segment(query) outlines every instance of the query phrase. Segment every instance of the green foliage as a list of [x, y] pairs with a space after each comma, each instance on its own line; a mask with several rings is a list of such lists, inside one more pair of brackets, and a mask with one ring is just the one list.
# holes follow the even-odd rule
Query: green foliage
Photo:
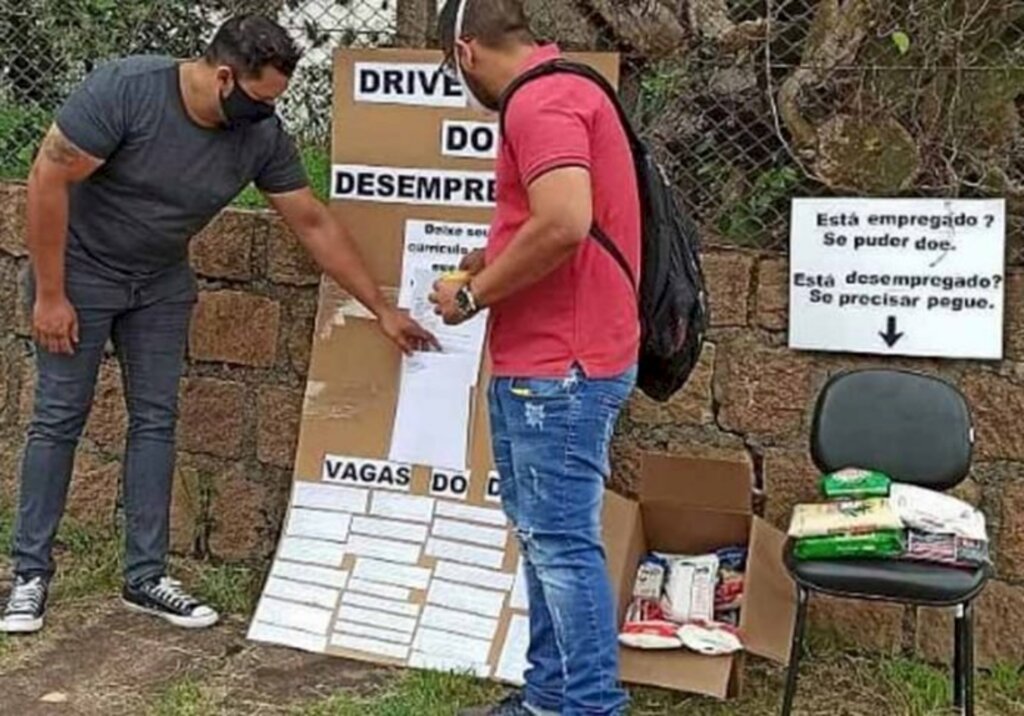
[[203, 690], [200, 684], [191, 677], [173, 683], [158, 695], [149, 712], [149, 716], [214, 716], [219, 712], [213, 700]]
[[768, 169], [757, 175], [746, 192], [738, 203], [726, 209], [726, 213], [718, 219], [717, 228], [722, 235], [740, 245], [758, 245], [758, 240], [774, 221], [779, 212], [786, 210], [779, 206], [792, 196], [794, 190], [801, 181], [801, 175], [794, 167], [787, 165]]
[[909, 52], [911, 45], [911, 41], [909, 36], [905, 32], [897, 31], [891, 35], [892, 42], [901, 55], [905, 55]]
[[367, 695], [343, 692], [325, 701], [299, 708], [292, 712], [292, 716], [411, 716], [450, 716], [459, 709], [469, 706], [491, 703], [501, 698], [502, 693], [499, 687], [464, 676], [432, 672], [412, 671], [398, 674], [383, 691]]
[[248, 617], [254, 611], [259, 583], [259, 573], [254, 569], [244, 565], [222, 564], [218, 565], [204, 564], [199, 567], [199, 571], [194, 586], [196, 595], [208, 603], [223, 615], [237, 615]]
[[50, 113], [33, 105], [18, 106], [0, 102], [0, 180], [23, 179], [27, 176], [37, 147], [43, 136], [50, 121]]

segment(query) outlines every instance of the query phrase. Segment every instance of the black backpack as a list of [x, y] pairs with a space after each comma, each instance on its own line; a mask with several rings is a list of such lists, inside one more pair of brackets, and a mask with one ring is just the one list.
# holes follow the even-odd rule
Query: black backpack
[[619, 101], [615, 90], [603, 76], [587, 65], [560, 59], [545, 63], [519, 76], [504, 93], [501, 103], [501, 130], [504, 135], [504, 112], [513, 95], [526, 84], [538, 78], [558, 73], [569, 73], [589, 79], [602, 88], [616, 108], [630, 143], [636, 168], [642, 218], [641, 281], [639, 285], [629, 263], [616, 245], [595, 221], [590, 234], [621, 267], [638, 294], [642, 336], [640, 349], [638, 387], [651, 398], [660, 402], [666, 401], [684, 385], [700, 357], [709, 319], [703, 275], [700, 262], [700, 240], [696, 224], [676, 203], [668, 179], [634, 129]]

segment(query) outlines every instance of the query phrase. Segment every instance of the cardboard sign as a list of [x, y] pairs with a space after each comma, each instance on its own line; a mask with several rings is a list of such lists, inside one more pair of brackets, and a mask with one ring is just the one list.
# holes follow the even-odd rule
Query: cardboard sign
[[[461, 671], [517, 683], [522, 680], [528, 635], [525, 596], [514, 538], [500, 503], [497, 477], [492, 465], [485, 390], [487, 370], [453, 359], [472, 354], [476, 336], [447, 335], [448, 352], [405, 359], [377, 329], [371, 314], [327, 279], [322, 283], [290, 505], [273, 567], [250, 629], [249, 638], [311, 651], [400, 666]], [[391, 296], [403, 295], [415, 314], [421, 274], [433, 275], [456, 264], [465, 253], [484, 244], [494, 199], [493, 150], [497, 140], [492, 118], [468, 110], [460, 88], [435, 75], [442, 55], [433, 51], [345, 50], [336, 54], [333, 208], [352, 232], [376, 282]], [[400, 422], [466, 431], [465, 469], [390, 460], [388, 455], [419, 451], [424, 446], [393, 439]], [[403, 376], [407, 396], [413, 378], [433, 369], [447, 372], [468, 399], [468, 425], [461, 425], [445, 402], [455, 389], [431, 392], [428, 400], [407, 401], [399, 417]], [[618, 58], [613, 55], [580, 56], [617, 83]], [[411, 402], [421, 411], [409, 418]], [[432, 365], [451, 360], [453, 367]]]
[[1001, 200], [893, 199], [797, 199], [793, 201], [790, 291], [790, 346], [796, 349], [930, 357], [1002, 359], [1005, 271], [1005, 202]]

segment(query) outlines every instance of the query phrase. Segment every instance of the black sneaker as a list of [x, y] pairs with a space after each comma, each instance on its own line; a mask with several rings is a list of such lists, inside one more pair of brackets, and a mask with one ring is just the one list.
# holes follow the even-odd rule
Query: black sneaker
[[39, 576], [31, 578], [16, 576], [11, 593], [0, 623], [0, 633], [15, 634], [26, 634], [38, 632], [43, 629], [48, 590], [47, 580]]
[[219, 616], [215, 610], [203, 604], [183, 590], [181, 583], [166, 576], [148, 581], [136, 586], [126, 585], [123, 590], [122, 601], [132, 611], [158, 617], [178, 627], [189, 629], [195, 629], [211, 627], [218, 622]]
[[524, 705], [522, 696], [519, 694], [515, 694], [508, 697], [496, 705], [470, 708], [459, 711], [457, 716], [534, 716], [534, 712], [529, 709]]

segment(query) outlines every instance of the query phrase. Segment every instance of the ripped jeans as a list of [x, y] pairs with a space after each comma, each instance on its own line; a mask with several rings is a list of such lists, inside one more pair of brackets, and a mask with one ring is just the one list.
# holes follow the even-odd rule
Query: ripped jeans
[[534, 710], [570, 716], [617, 716], [625, 712], [628, 697], [618, 683], [618, 649], [615, 601], [608, 575], [602, 540], [601, 517], [605, 483], [610, 473], [609, 448], [617, 419], [636, 382], [636, 368], [612, 379], [590, 379], [577, 367], [565, 379], [497, 378], [491, 384], [489, 397], [494, 457], [501, 480], [502, 506], [517, 531], [524, 561], [530, 608], [530, 640], [525, 700]]

